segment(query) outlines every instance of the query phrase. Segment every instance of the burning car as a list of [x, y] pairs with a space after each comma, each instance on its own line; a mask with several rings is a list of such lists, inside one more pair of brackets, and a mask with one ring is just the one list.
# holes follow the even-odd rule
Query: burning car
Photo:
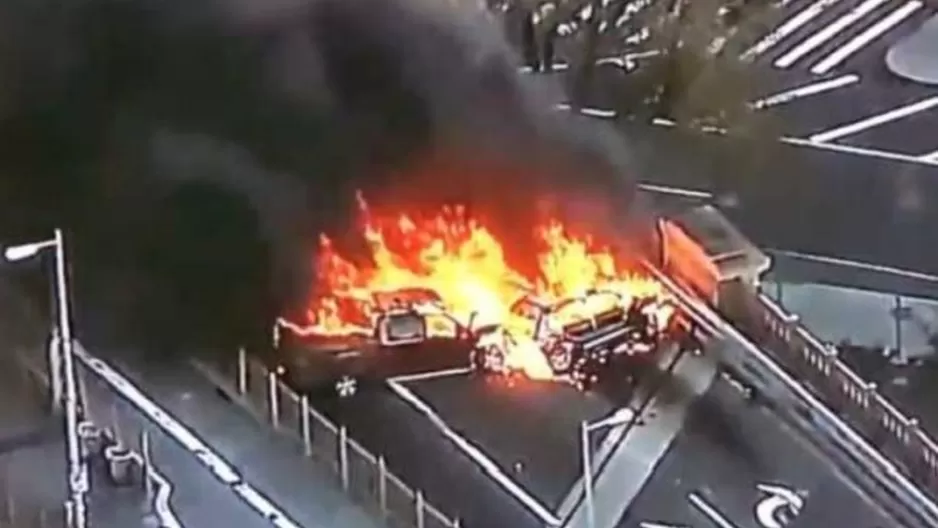
[[[565, 379], [585, 389], [595, 381], [602, 366], [617, 358], [639, 357], [656, 349], [675, 313], [660, 282], [637, 274], [610, 249], [587, 236], [573, 235], [555, 218], [533, 226], [531, 258], [537, 269], [523, 273], [508, 263], [501, 241], [481, 222], [459, 207], [444, 207], [441, 212], [422, 217], [406, 215], [377, 215], [360, 199], [367, 258], [358, 263], [341, 254], [329, 237], [321, 237], [317, 261], [317, 281], [304, 325], [283, 321], [278, 325], [305, 342], [306, 356], [327, 360], [318, 369], [342, 375], [386, 377], [404, 370], [429, 370], [469, 365], [480, 373], [520, 374], [539, 381]], [[323, 346], [345, 351], [338, 355], [317, 353]]]
[[571, 382], [580, 389], [588, 389], [597, 381], [604, 366], [614, 360], [625, 357], [646, 357], [658, 349], [675, 311], [674, 305], [668, 299], [652, 296], [632, 298], [615, 291], [590, 290], [581, 295], [552, 303], [532, 295], [525, 295], [511, 306], [514, 315], [524, 321], [520, 337], [509, 329], [490, 327], [478, 330], [471, 364], [477, 371], [511, 375], [511, 367], [506, 358], [515, 348], [535, 346], [544, 357], [553, 377]]

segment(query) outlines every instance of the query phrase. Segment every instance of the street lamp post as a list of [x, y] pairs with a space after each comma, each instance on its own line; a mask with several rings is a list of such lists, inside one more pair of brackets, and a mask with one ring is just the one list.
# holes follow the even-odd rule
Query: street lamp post
[[587, 513], [587, 528], [595, 528], [595, 515], [593, 491], [593, 482], [590, 440], [591, 433], [597, 430], [625, 424], [633, 420], [635, 413], [631, 408], [626, 407], [618, 410], [607, 417], [594, 422], [583, 421], [580, 428], [583, 474], [584, 500]]
[[[62, 370], [60, 378], [64, 384], [65, 435], [68, 470], [68, 480], [67, 484], [69, 497], [65, 504], [70, 528], [87, 528], [87, 506], [86, 495], [88, 490], [87, 469], [81, 457], [78, 430], [78, 399], [72, 334], [66, 259], [64, 239], [61, 229], [55, 229], [53, 239], [5, 248], [4, 255], [8, 261], [17, 261], [31, 258], [47, 248], [55, 248], [55, 288], [59, 337], [59, 360], [50, 362], [51, 369], [59, 365]], [[56, 375], [49, 378], [55, 381]]]

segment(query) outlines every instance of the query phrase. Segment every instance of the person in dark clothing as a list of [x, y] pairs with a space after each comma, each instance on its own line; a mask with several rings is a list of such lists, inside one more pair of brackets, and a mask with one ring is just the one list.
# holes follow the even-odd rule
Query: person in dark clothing
[[529, 9], [524, 8], [520, 22], [520, 38], [521, 49], [524, 65], [535, 71], [540, 70], [540, 61], [536, 31], [536, 27], [534, 19], [534, 13]]
[[548, 19], [543, 25], [541, 29], [540, 49], [538, 67], [538, 71], [552, 72], [555, 62], [555, 44], [558, 33], [558, 23], [554, 20]]

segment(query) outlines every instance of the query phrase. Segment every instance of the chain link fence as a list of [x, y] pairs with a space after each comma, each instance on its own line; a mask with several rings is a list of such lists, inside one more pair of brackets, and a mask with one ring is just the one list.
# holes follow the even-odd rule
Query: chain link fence
[[310, 405], [308, 396], [299, 394], [284, 383], [277, 372], [270, 370], [261, 362], [251, 357], [242, 348], [236, 361], [195, 362], [194, 366], [217, 388], [256, 417], [300, 442], [306, 455], [325, 467], [331, 468], [344, 491], [358, 502], [379, 515], [390, 526], [402, 528], [459, 528], [459, 519], [449, 517], [427, 502], [423, 492], [414, 489], [388, 470], [384, 457], [370, 452], [349, 436], [347, 428], [334, 423]]

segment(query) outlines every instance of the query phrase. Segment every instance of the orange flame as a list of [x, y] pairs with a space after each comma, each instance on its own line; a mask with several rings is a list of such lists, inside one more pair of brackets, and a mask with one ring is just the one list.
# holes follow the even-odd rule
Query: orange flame
[[[536, 253], [537, 277], [527, 277], [507, 264], [502, 244], [488, 228], [468, 214], [464, 206], [445, 207], [435, 215], [419, 218], [403, 214], [386, 218], [374, 215], [359, 195], [364, 237], [373, 263], [362, 267], [341, 256], [329, 238], [321, 235], [317, 266], [318, 274], [316, 293], [307, 311], [310, 325], [305, 333], [324, 335], [371, 334], [371, 305], [374, 293], [413, 288], [429, 289], [438, 294], [446, 311], [465, 324], [472, 318], [473, 326], [496, 324], [511, 336], [505, 366], [535, 379], [553, 378], [553, 372], [533, 337], [533, 323], [510, 310], [512, 305], [525, 293], [550, 303], [577, 297], [594, 288], [613, 291], [627, 298], [664, 295], [662, 286], [656, 281], [628, 272], [609, 249], [588, 238], [572, 236], [561, 222], [553, 219], [534, 227], [534, 234], [543, 249]], [[602, 296], [587, 296], [564, 312], [571, 319], [588, 317], [611, 307]], [[670, 312], [658, 320], [669, 320]]]

